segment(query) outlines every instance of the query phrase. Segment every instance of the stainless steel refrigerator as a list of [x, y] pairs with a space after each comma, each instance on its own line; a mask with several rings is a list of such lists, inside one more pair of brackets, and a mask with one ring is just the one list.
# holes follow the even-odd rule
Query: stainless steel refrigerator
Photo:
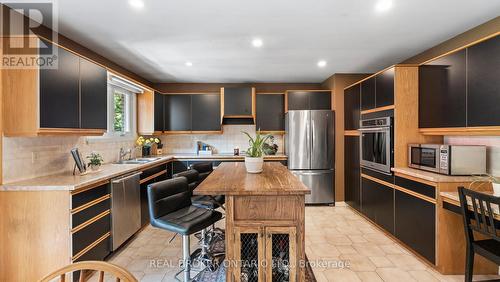
[[285, 123], [285, 151], [288, 157], [288, 169], [302, 181], [307, 186], [311, 189], [311, 194], [305, 196], [306, 204], [334, 204], [334, 194], [334, 149], [335, 145], [334, 140], [334, 112], [329, 110], [300, 110], [296, 111], [292, 110], [286, 114]]

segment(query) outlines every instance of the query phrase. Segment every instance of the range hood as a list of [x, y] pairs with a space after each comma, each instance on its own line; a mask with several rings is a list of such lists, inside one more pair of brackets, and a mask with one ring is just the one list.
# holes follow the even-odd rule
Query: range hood
[[237, 117], [229, 116], [227, 117], [223, 117], [222, 124], [225, 125], [254, 125], [255, 123], [255, 121], [253, 117], [252, 116], [246, 117]]

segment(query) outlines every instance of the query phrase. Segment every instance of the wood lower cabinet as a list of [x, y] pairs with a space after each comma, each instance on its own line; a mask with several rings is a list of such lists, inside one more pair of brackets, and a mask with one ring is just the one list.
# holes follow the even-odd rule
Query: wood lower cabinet
[[344, 153], [344, 163], [345, 169], [344, 173], [345, 185], [345, 199], [346, 203], [355, 209], [359, 211], [361, 210], [360, 177], [360, 167], [359, 136], [344, 136], [344, 144], [345, 148]]
[[362, 199], [362, 213], [366, 215], [370, 219], [385, 229], [388, 233], [394, 234], [394, 190], [393, 188], [376, 181], [362, 177], [361, 191]]

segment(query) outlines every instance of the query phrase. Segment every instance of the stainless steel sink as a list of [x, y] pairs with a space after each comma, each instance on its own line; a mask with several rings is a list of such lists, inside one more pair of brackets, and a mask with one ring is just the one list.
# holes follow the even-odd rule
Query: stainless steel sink
[[122, 160], [115, 163], [117, 164], [144, 164], [157, 160], [161, 159], [158, 157], [152, 157], [150, 158], [139, 158], [128, 160]]
[[155, 161], [160, 159], [160, 157], [147, 157], [145, 158], [138, 158], [135, 160], [140, 161], [150, 162]]

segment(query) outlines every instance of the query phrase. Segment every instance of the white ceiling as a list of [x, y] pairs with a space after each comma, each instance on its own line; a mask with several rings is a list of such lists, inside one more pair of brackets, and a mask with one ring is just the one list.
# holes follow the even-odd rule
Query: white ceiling
[[[333, 73], [360, 73], [375, 72], [387, 66], [401, 61], [441, 42], [498, 16], [500, 11], [500, 0], [393, 0], [393, 8], [383, 13], [376, 12], [375, 7], [377, 0], [158, 0], [143, 0], [145, 5], [142, 10], [137, 10], [128, 5], [128, 0], [58, 0], [59, 32], [153, 82], [321, 82]], [[252, 47], [251, 42], [254, 37], [262, 38], [264, 45], [259, 49]], [[318, 68], [316, 64], [321, 59], [328, 61], [326, 68]], [[186, 61], [193, 62], [193, 67], [185, 66]]]

